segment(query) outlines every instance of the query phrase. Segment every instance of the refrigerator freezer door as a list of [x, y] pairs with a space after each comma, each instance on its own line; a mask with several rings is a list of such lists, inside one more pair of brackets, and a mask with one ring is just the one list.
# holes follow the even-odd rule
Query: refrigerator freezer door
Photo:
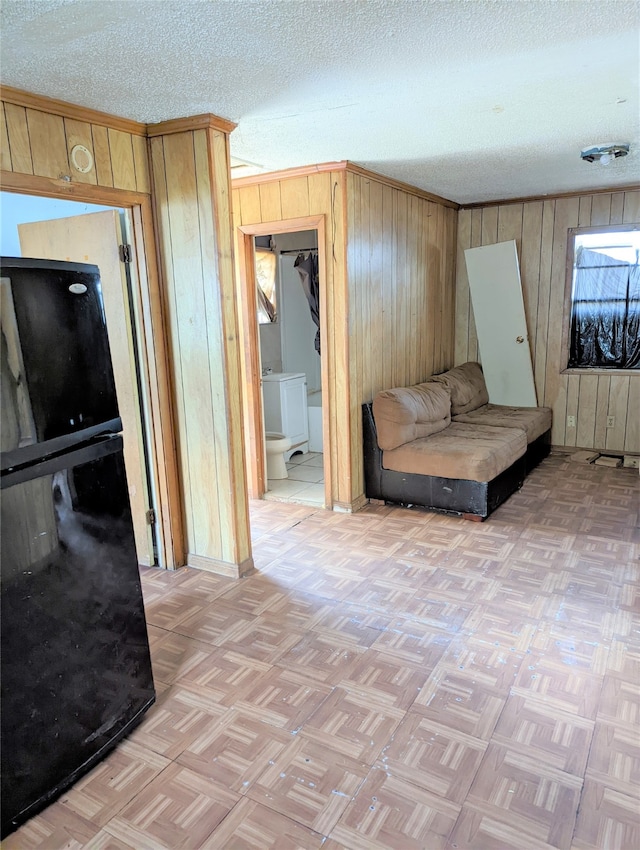
[[117, 432], [121, 429], [109, 349], [98, 268], [90, 265], [37, 260], [3, 258], [1, 271], [0, 334], [2, 379], [2, 469], [11, 468], [67, 448], [100, 433]]
[[90, 768], [136, 724], [155, 699], [145, 619], [124, 470], [121, 437], [115, 436], [2, 477], [0, 494], [2, 530], [1, 553], [2, 587], [1, 591], [2, 781], [2, 834], [6, 834], [43, 807]]

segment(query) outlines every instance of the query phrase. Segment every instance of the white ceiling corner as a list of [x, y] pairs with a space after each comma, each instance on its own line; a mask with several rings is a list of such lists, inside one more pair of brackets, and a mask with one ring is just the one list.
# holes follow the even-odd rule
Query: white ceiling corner
[[[147, 123], [211, 112], [238, 123], [231, 137], [232, 156], [245, 164], [242, 174], [345, 159], [461, 203], [625, 186], [640, 182], [640, 4], [634, 0], [298, 0], [3, 0], [0, 7], [2, 83]], [[604, 142], [630, 143], [632, 153], [606, 167], [581, 161], [580, 149]]]

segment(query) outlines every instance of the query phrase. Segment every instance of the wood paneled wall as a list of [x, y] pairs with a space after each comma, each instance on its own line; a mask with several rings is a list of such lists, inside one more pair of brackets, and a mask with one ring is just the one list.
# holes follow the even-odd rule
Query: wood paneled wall
[[[114, 119], [122, 129], [81, 119], [84, 110], [69, 105], [64, 116], [27, 105], [39, 103], [42, 99], [20, 94], [6, 94], [4, 89], [0, 113], [0, 136], [1, 166], [3, 171], [145, 193], [150, 193], [149, 174], [145, 125]], [[77, 143], [89, 149], [94, 159], [95, 168], [83, 174], [70, 165], [70, 152]]]
[[153, 136], [151, 143], [153, 182], [166, 295], [165, 308], [169, 327], [179, 461], [185, 512], [187, 561], [190, 565], [232, 575], [243, 574], [251, 569], [248, 509], [244, 472], [239, 345], [236, 314], [231, 225], [228, 144], [227, 134], [211, 128]]
[[[568, 229], [574, 227], [640, 222], [640, 190], [602, 193], [464, 209], [459, 211], [456, 298], [455, 363], [479, 359], [477, 342], [464, 259], [464, 249], [515, 239], [517, 244], [528, 329], [531, 347], [538, 403], [553, 408], [552, 443], [558, 446], [573, 446], [589, 449], [640, 452], [640, 375], [590, 374], [562, 374], [566, 361], [562, 348], [562, 339]], [[568, 415], [576, 416], [576, 427], [567, 427]], [[615, 427], [606, 428], [607, 416], [615, 416]]]
[[351, 418], [351, 452], [356, 462], [353, 469], [352, 499], [363, 492], [361, 403], [372, 400], [378, 391], [425, 381], [431, 374], [442, 371], [453, 365], [455, 247], [457, 214], [455, 209], [397, 188], [360, 173], [347, 172], [347, 269], [349, 312], [349, 374]]
[[316, 214], [326, 215], [326, 300], [328, 339], [322, 354], [329, 359], [329, 398], [322, 401], [330, 410], [331, 492], [334, 506], [356, 509], [364, 503], [361, 404], [370, 400], [378, 390], [420, 381], [453, 364], [453, 349], [456, 206], [346, 163], [336, 163], [334, 169], [295, 175], [284, 174], [237, 181], [233, 205], [237, 226], [273, 222]]
[[326, 295], [327, 339], [323, 341], [322, 355], [328, 370], [329, 399], [322, 399], [329, 412], [329, 446], [324, 449], [331, 451], [331, 492], [334, 503], [351, 506], [351, 464], [349, 432], [348, 362], [347, 349], [347, 303], [345, 261], [345, 231], [344, 210], [345, 170], [327, 170], [298, 176], [266, 179], [258, 184], [244, 185], [233, 190], [233, 209], [236, 226], [273, 222], [276, 233], [278, 222], [316, 215], [325, 215], [326, 249], [325, 264], [326, 274], [325, 289]]

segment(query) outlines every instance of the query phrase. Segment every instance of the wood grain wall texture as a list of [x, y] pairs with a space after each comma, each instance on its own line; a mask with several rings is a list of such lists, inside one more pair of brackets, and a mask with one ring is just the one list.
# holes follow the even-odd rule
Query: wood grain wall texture
[[453, 365], [454, 343], [455, 246], [457, 210], [356, 173], [347, 172], [347, 254], [349, 370], [351, 436], [351, 451], [353, 459], [352, 499], [363, 493], [361, 405], [381, 390], [418, 383]]
[[326, 287], [328, 340], [322, 351], [329, 359], [331, 490], [334, 504], [357, 508], [364, 500], [361, 403], [370, 400], [378, 390], [420, 381], [453, 364], [454, 282], [456, 210], [425, 199], [348, 167], [339, 170], [258, 183], [234, 190], [234, 214], [239, 225], [273, 222], [316, 214], [326, 214]]
[[[464, 249], [515, 239], [517, 245], [538, 402], [553, 409], [552, 441], [554, 445], [600, 450], [640, 452], [640, 374], [563, 374], [562, 330], [566, 271], [567, 231], [571, 227], [640, 222], [640, 191], [632, 190], [482, 207], [460, 210], [458, 220], [455, 341], [455, 364], [478, 359], [478, 347], [464, 259]], [[567, 427], [568, 415], [576, 416], [576, 427]], [[615, 416], [615, 427], [606, 428], [607, 416]]]
[[349, 417], [347, 296], [346, 289], [344, 204], [345, 182], [344, 171], [325, 171], [307, 175], [267, 181], [234, 189], [232, 194], [235, 225], [252, 225], [270, 222], [275, 223], [302, 217], [325, 215], [326, 250], [325, 263], [326, 274], [325, 289], [328, 338], [323, 343], [323, 356], [327, 361], [329, 394], [331, 399], [323, 400], [329, 411], [329, 450], [331, 454], [331, 492], [334, 503], [350, 505], [352, 494], [351, 486], [352, 466]]
[[[140, 135], [27, 107], [3, 100], [0, 111], [0, 139], [1, 167], [4, 171], [120, 189], [148, 193], [150, 189], [147, 143], [142, 124]], [[70, 152], [77, 143], [85, 146], [94, 158], [95, 168], [84, 175], [70, 165]]]
[[165, 293], [173, 376], [179, 464], [184, 502], [188, 564], [236, 576], [251, 569], [247, 496], [244, 472], [238, 331], [236, 317], [232, 245], [227, 134], [203, 129], [158, 136], [151, 139], [153, 182]]

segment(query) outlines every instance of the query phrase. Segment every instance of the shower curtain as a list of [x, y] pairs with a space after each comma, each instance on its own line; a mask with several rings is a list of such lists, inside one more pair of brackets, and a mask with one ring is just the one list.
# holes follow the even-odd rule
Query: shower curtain
[[309, 253], [306, 257], [304, 253], [299, 254], [295, 261], [294, 266], [297, 270], [309, 305], [311, 316], [317, 328], [314, 344], [316, 352], [321, 355], [320, 334], [319, 295], [319, 268], [317, 252], [314, 253]]

